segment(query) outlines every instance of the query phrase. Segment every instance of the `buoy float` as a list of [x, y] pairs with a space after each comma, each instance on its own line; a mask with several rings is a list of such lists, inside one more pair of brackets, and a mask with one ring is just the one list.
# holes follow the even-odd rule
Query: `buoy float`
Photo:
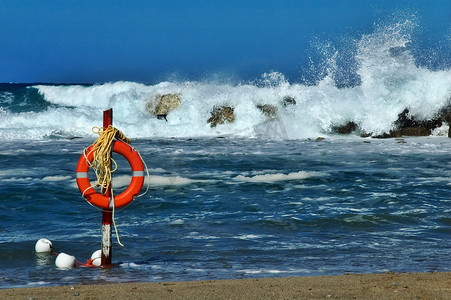
[[85, 199], [90, 203], [98, 207], [106, 209], [112, 209], [113, 207], [118, 208], [125, 206], [132, 202], [139, 193], [140, 192], [144, 182], [144, 167], [143, 162], [138, 152], [131, 146], [121, 141], [114, 141], [113, 152], [117, 153], [125, 157], [130, 165], [133, 173], [131, 182], [127, 189], [117, 196], [115, 196], [113, 200], [101, 194], [94, 190], [88, 177], [89, 165], [94, 161], [93, 149], [93, 145], [86, 149], [79, 159], [76, 170], [77, 174], [77, 184]]
[[76, 259], [74, 256], [69, 255], [65, 253], [59, 253], [55, 261], [55, 264], [58, 268], [67, 269], [75, 267]]
[[52, 243], [50, 240], [43, 238], [37, 241], [35, 245], [35, 251], [38, 253], [52, 252]]
[[100, 249], [96, 251], [92, 254], [90, 261], [91, 265], [96, 266], [98, 266], [97, 267], [101, 265], [101, 251]]

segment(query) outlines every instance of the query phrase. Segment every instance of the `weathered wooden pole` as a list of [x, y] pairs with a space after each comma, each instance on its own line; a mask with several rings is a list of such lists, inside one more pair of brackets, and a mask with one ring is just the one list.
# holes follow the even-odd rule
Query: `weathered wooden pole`
[[[102, 212], [102, 231], [101, 254], [101, 266], [107, 267], [111, 265], [112, 251], [112, 230], [111, 226], [112, 220], [112, 210], [109, 208], [104, 208]], [[103, 126], [105, 129], [112, 125], [113, 117], [113, 111], [111, 107], [110, 109], [103, 111]], [[111, 185], [102, 191], [106, 197], [111, 197]]]

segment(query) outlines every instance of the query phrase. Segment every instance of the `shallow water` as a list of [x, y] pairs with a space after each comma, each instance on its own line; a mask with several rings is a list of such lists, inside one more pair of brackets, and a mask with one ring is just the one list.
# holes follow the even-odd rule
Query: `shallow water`
[[[133, 144], [140, 152], [150, 170], [150, 190], [126, 208], [116, 211], [115, 218], [123, 247], [119, 246], [113, 235], [113, 262], [117, 267], [108, 270], [85, 268], [62, 270], [55, 267], [53, 255], [36, 255], [33, 244], [40, 238], [49, 238], [57, 251], [73, 255], [83, 263], [100, 247], [101, 211], [82, 199], [75, 182], [75, 167], [83, 148], [93, 142], [89, 139], [42, 141], [4, 141], [0, 154], [1, 169], [0, 174], [0, 288], [10, 287], [88, 283], [145, 281], [159, 281], [343, 274], [347, 273], [447, 271], [451, 261], [449, 257], [451, 228], [450, 208], [451, 174], [450, 162], [451, 139], [443, 137], [410, 138], [401, 143], [394, 139], [382, 140], [332, 137], [322, 141], [306, 140], [288, 140], [281, 141], [227, 137], [221, 138], [136, 140]], [[115, 175], [114, 187], [118, 191], [127, 186], [131, 177], [128, 168], [118, 158], [120, 170]]]

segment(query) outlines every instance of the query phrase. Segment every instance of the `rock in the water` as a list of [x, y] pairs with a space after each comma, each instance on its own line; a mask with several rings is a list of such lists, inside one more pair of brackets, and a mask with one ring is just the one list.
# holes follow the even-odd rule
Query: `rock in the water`
[[160, 119], [166, 119], [167, 114], [171, 111], [177, 109], [181, 104], [181, 94], [167, 94], [161, 95], [157, 94], [147, 103], [146, 108], [151, 114], [155, 115]]
[[294, 97], [289, 96], [285, 96], [282, 101], [282, 104], [284, 108], [285, 108], [291, 105], [296, 105], [296, 101]]
[[441, 119], [451, 125], [451, 111], [446, 111], [448, 112], [444, 112], [441, 117]]
[[405, 109], [403, 112], [398, 115], [398, 119], [394, 123], [395, 128], [388, 133], [384, 133], [373, 137], [378, 138], [389, 138], [405, 136], [429, 136], [435, 128], [442, 126], [442, 121], [443, 117], [439, 119], [439, 117], [427, 120], [419, 120], [410, 114], [409, 110]]
[[277, 119], [277, 107], [273, 105], [269, 104], [260, 104], [256, 106], [268, 119], [273, 120]]
[[427, 136], [431, 135], [431, 129], [423, 127], [405, 127], [400, 130], [400, 135], [403, 136]]
[[229, 106], [215, 106], [211, 112], [211, 116], [207, 121], [208, 124], [209, 122], [211, 127], [215, 127], [219, 124], [229, 123], [233, 123], [235, 119], [234, 112], [234, 108]]
[[442, 114], [441, 119], [449, 125], [448, 136], [449, 137], [451, 138], [451, 109], [449, 110], [445, 110]]
[[[436, 118], [427, 120], [418, 120], [413, 116], [411, 116], [409, 110], [405, 109], [402, 113], [398, 115], [398, 119], [395, 123], [395, 125], [398, 129], [402, 131], [406, 128], [417, 128], [420, 130], [412, 130], [410, 129], [405, 132], [410, 132], [415, 135], [417, 133], [422, 135], [426, 133], [426, 130], [430, 130], [428, 135], [430, 135], [431, 131], [436, 128], [442, 126], [442, 121], [440, 118]], [[409, 134], [404, 134], [407, 135]]]
[[390, 130], [389, 133], [384, 132], [384, 133], [377, 135], [370, 135], [374, 138], [393, 138], [397, 137], [400, 138], [401, 136], [401, 132], [398, 130]]
[[333, 127], [333, 131], [334, 131], [341, 134], [349, 134], [356, 130], [358, 127], [356, 123], [351, 121], [349, 123], [348, 121], [345, 125], [339, 126], [337, 126]]

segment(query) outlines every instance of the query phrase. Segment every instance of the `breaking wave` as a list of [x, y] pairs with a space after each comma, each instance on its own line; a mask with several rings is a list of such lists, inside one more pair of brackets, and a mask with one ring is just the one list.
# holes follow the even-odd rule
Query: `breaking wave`
[[[0, 139], [29, 139], [85, 137], [92, 135], [91, 128], [102, 124], [102, 111], [109, 108], [114, 109], [114, 125], [132, 138], [202, 137], [227, 135], [245, 137], [292, 139], [308, 138], [334, 134], [334, 128], [350, 122], [357, 124], [360, 132], [379, 134], [390, 130], [400, 114], [407, 108], [411, 116], [423, 120], [434, 118], [441, 110], [450, 106], [451, 98], [451, 68], [447, 66], [432, 70], [420, 65], [411, 51], [415, 42], [412, 37], [412, 32], [416, 24], [408, 19], [377, 27], [371, 33], [362, 35], [356, 41], [353, 51], [336, 49], [328, 44], [321, 64], [323, 71], [315, 83], [291, 83], [279, 72], [270, 72], [263, 74], [261, 79], [251, 82], [234, 84], [211, 82], [162, 82], [151, 86], [133, 82], [118, 82], [95, 85], [38, 85], [26, 87], [28, 93], [0, 92]], [[165, 120], [148, 112], [158, 95], [180, 94], [181, 105], [168, 113]], [[207, 121], [215, 108], [224, 106], [233, 108], [233, 123], [219, 124], [213, 128]], [[339, 78], [344, 67], [341, 59], [346, 51], [352, 54], [347, 72], [352, 73], [355, 79], [353, 84], [340, 85]], [[264, 106], [269, 109], [265, 113]]]

